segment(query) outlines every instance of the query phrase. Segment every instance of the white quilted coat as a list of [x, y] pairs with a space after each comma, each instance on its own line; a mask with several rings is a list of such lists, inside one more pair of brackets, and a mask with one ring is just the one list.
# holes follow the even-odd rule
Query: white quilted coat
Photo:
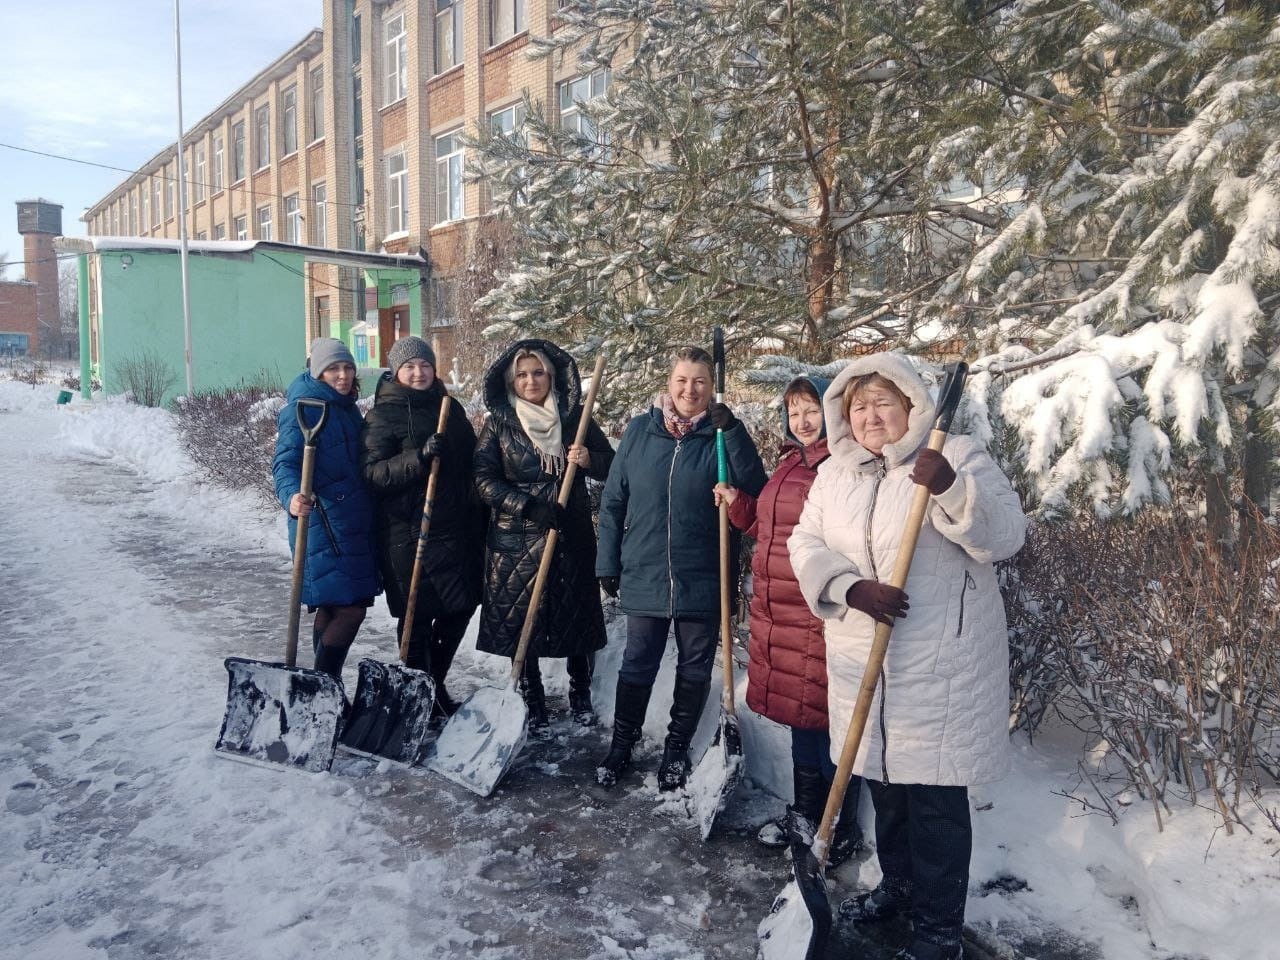
[[[897, 784], [971, 785], [1001, 778], [1008, 768], [1008, 655], [1006, 618], [992, 563], [1012, 556], [1023, 544], [1026, 520], [1017, 496], [996, 463], [970, 438], [958, 436], [947, 439], [943, 452], [957, 473], [955, 484], [930, 502], [905, 589], [911, 606], [907, 615], [895, 623], [880, 683], [853, 772]], [[887, 353], [860, 358], [841, 371], [823, 397], [831, 456], [820, 468], [788, 547], [806, 602], [825, 623], [832, 759], [838, 761], [873, 640], [874, 620], [844, 603], [847, 589], [859, 579], [889, 579], [915, 487], [910, 478], [917, 450], [927, 443], [935, 407], [922, 380], [902, 355]], [[844, 387], [850, 380], [873, 371], [889, 378], [913, 401], [906, 434], [876, 457], [855, 441], [840, 408]]]

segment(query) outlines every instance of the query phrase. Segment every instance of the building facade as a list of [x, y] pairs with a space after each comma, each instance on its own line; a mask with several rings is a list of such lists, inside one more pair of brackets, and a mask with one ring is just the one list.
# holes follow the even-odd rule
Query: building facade
[[[399, 253], [425, 252], [434, 269], [428, 284], [372, 289], [359, 270], [324, 264], [307, 265], [307, 310], [312, 333], [347, 337], [363, 323], [376, 328], [383, 352], [406, 327], [408, 298], [421, 298], [421, 311], [443, 367], [455, 353], [455, 328], [464, 304], [459, 285], [479, 221], [491, 214], [483, 183], [466, 183], [467, 150], [460, 136], [491, 130], [516, 134], [524, 118], [523, 96], [543, 103], [565, 123], [577, 123], [577, 102], [605, 93], [608, 71], [582, 77], [556, 58], [529, 59], [530, 38], [556, 30], [556, 0], [323, 0], [323, 29], [313, 31], [189, 129], [183, 143], [188, 237], [194, 240], [273, 240], [321, 247]], [[178, 237], [177, 151], [170, 145], [84, 214], [91, 236]]]

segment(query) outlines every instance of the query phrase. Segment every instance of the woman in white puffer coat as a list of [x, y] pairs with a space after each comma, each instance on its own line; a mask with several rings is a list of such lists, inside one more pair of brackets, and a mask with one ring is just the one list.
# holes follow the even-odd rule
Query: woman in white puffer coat
[[[897, 619], [854, 772], [866, 779], [876, 812], [877, 853], [884, 878], [875, 890], [842, 903], [843, 919], [875, 922], [908, 913], [913, 921], [913, 942], [897, 956], [902, 960], [953, 960], [960, 956], [971, 842], [967, 786], [999, 779], [1008, 767], [1008, 645], [1005, 615], [993, 563], [1014, 555], [1023, 543], [1026, 520], [1015, 492], [993, 459], [969, 437], [949, 437], [940, 455], [924, 447], [934, 419], [934, 403], [923, 380], [902, 354], [882, 353], [857, 359], [843, 370], [823, 395], [831, 456], [820, 468], [800, 519], [787, 545], [805, 599], [825, 625], [832, 755], [838, 760], [873, 640], [875, 621]], [[904, 591], [879, 581], [891, 573], [916, 483], [929, 487], [932, 497]]]

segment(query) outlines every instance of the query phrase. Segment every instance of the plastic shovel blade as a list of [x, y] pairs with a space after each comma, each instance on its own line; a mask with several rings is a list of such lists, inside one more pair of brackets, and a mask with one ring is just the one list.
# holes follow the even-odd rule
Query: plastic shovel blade
[[741, 735], [737, 717], [722, 710], [715, 737], [689, 779], [688, 789], [692, 797], [702, 839], [706, 841], [710, 836], [717, 816], [722, 812], [741, 781], [743, 773], [743, 759]]
[[812, 850], [813, 827], [801, 818], [793, 822], [790, 840], [793, 857], [794, 879], [776, 897], [769, 914], [761, 922], [757, 931], [759, 960], [822, 960], [831, 931], [833, 919], [823, 869]]
[[284, 766], [311, 772], [325, 772], [331, 767], [345, 704], [342, 684], [332, 676], [315, 670], [233, 657], [224, 661], [229, 677], [227, 705], [215, 750], [225, 757], [263, 764]]
[[418, 764], [424, 760], [429, 747], [430, 719], [435, 700], [435, 682], [428, 673], [396, 664], [387, 664], [370, 658], [359, 662], [357, 686], [350, 713], [341, 733], [340, 746], [346, 751], [384, 758], [406, 765]]
[[469, 696], [445, 725], [435, 743], [435, 752], [426, 767], [431, 770], [483, 797], [489, 797], [524, 745], [527, 734], [527, 709], [522, 697], [514, 687], [480, 687]]

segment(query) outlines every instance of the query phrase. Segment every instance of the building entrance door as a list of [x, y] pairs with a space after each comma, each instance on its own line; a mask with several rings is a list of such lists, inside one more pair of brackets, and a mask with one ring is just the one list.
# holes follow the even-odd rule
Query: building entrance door
[[404, 305], [384, 308], [379, 308], [379, 364], [384, 367], [388, 365], [387, 353], [393, 343], [408, 333], [408, 306]]

